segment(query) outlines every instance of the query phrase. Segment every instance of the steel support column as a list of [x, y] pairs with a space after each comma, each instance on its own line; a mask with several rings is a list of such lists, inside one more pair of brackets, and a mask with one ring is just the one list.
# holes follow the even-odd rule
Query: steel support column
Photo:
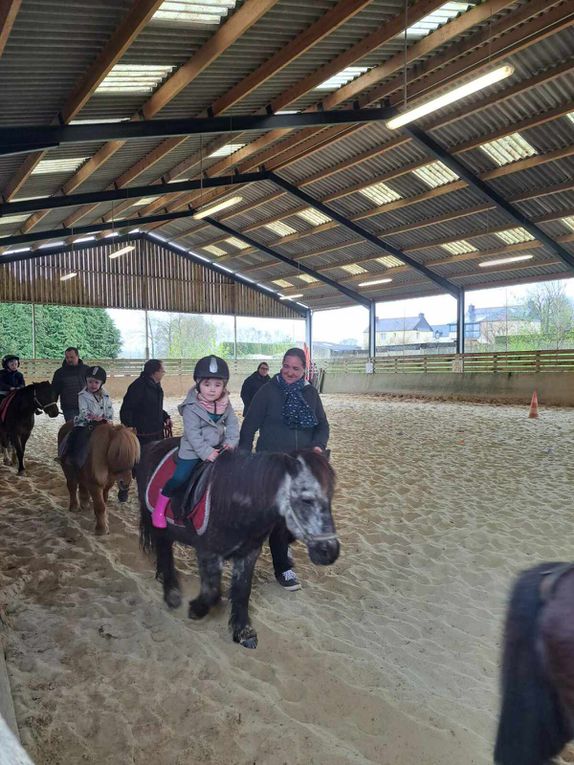
[[457, 327], [456, 350], [456, 354], [463, 354], [465, 351], [465, 292], [463, 288], [460, 288], [458, 297], [457, 298]]
[[311, 363], [313, 358], [312, 345], [313, 339], [312, 324], [313, 314], [310, 308], [307, 312], [305, 319], [305, 342], [307, 346], [309, 353], [309, 357]]
[[561, 259], [564, 263], [574, 270], [574, 256], [531, 221], [514, 205], [508, 202], [490, 186], [475, 175], [459, 160], [453, 156], [424, 131], [413, 125], [407, 125], [401, 129], [420, 145], [425, 147], [432, 154], [462, 179], [479, 192], [499, 209], [510, 217], [516, 225], [523, 228]]
[[275, 184], [329, 217], [358, 236], [368, 241], [386, 254], [392, 255], [424, 275], [447, 292], [456, 298], [458, 294], [458, 287], [447, 279], [437, 274], [397, 248], [381, 239], [339, 213], [328, 207], [297, 187], [273, 172], [269, 172], [268, 176]]
[[369, 358], [374, 362], [376, 355], [376, 303], [373, 299], [369, 306], [368, 342], [368, 352]]

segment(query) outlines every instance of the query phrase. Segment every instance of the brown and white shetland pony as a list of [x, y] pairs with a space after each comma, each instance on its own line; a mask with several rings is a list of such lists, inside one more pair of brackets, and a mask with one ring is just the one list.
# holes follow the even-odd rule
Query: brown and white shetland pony
[[[128, 489], [132, 479], [132, 471], [140, 456], [140, 445], [133, 429], [124, 426], [103, 422], [95, 427], [90, 438], [86, 462], [79, 469], [64, 457], [61, 464], [67, 483], [69, 494], [69, 510], [74, 511], [78, 510], [78, 490], [81, 509], [88, 509], [91, 496], [96, 520], [95, 532], [99, 535], [109, 533], [106, 505], [110, 489], [116, 481], [121, 489]], [[68, 422], [61, 427], [58, 434], [58, 445], [73, 428], [73, 422]]]

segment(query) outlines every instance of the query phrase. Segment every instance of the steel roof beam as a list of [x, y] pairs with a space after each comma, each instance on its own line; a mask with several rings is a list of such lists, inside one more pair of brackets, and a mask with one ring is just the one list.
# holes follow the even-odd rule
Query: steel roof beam
[[8, 155], [25, 151], [35, 151], [48, 146], [58, 146], [78, 143], [141, 139], [174, 136], [187, 136], [197, 134], [220, 134], [281, 129], [298, 129], [312, 127], [364, 123], [388, 119], [391, 113], [389, 109], [378, 108], [337, 110], [288, 114], [246, 115], [224, 117], [134, 121], [115, 123], [98, 123], [82, 125], [59, 125], [43, 127], [21, 126], [0, 128], [0, 155]]
[[[282, 188], [312, 207], [333, 219], [341, 225], [375, 246], [387, 254], [394, 256], [424, 275], [458, 300], [459, 288], [448, 280], [432, 271], [399, 249], [363, 228], [332, 209], [321, 203], [305, 192], [274, 173], [269, 171], [269, 179]], [[322, 275], [315, 273], [314, 275], [324, 279]], [[302, 268], [297, 261], [291, 261]]]
[[481, 193], [486, 199], [494, 204], [496, 208], [508, 215], [517, 225], [528, 231], [531, 235], [554, 253], [567, 265], [574, 270], [574, 256], [531, 221], [516, 207], [505, 199], [489, 185], [472, 173], [463, 163], [448, 152], [434, 139], [421, 129], [414, 125], [410, 124], [401, 129], [420, 145], [424, 147], [433, 155], [472, 187]]
[[261, 243], [246, 236], [242, 233], [210, 217], [206, 217], [204, 220], [214, 227], [232, 236], [269, 255], [275, 259], [294, 267], [299, 271], [313, 277], [343, 294], [354, 302], [369, 309], [371, 301], [355, 291], [342, 285], [326, 276], [304, 265], [300, 265], [294, 260]]
[[56, 209], [90, 203], [98, 203], [121, 200], [136, 200], [140, 198], [178, 191], [186, 191], [207, 188], [241, 185], [266, 180], [268, 175], [264, 172], [237, 174], [226, 176], [168, 183], [129, 187], [98, 192], [83, 193], [26, 200], [0, 204], [0, 217], [10, 215], [38, 210]]
[[0, 0], [0, 57], [1, 57], [12, 29], [22, 2], [22, 0]]

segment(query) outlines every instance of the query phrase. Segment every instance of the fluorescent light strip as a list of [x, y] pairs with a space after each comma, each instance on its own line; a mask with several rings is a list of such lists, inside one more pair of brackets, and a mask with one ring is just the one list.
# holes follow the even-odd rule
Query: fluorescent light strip
[[358, 284], [359, 287], [364, 287], [377, 285], [385, 283], [389, 283], [393, 281], [392, 278], [384, 278], [380, 279], [363, 282]]
[[131, 245], [132, 246], [126, 246], [114, 252], [109, 255], [109, 259], [114, 259], [119, 257], [127, 253], [135, 250], [135, 246]]
[[293, 295], [287, 296], [281, 295], [280, 298], [282, 300], [294, 300], [298, 298], [303, 297], [303, 293], [299, 293]]
[[405, 112], [393, 118], [386, 123], [387, 128], [393, 130], [410, 123], [485, 88], [510, 76], [514, 73], [514, 67], [510, 65], [504, 65], [486, 74], [472, 80], [426, 103]]
[[77, 272], [71, 272], [69, 273], [64, 275], [60, 277], [60, 281], [67, 281], [77, 276]]
[[236, 205], [243, 201], [243, 197], [239, 196], [235, 196], [214, 205], [201, 209], [193, 214], [193, 218], [197, 220], [210, 216], [220, 211]]
[[523, 255], [505, 258], [501, 258], [482, 262], [477, 265], [482, 268], [499, 265], [529, 260], [533, 258], [533, 255]]

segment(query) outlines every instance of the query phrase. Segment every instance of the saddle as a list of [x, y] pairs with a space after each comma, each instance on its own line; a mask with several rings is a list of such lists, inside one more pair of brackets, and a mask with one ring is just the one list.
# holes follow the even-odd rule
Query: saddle
[[10, 406], [16, 394], [16, 390], [10, 392], [0, 400], [0, 422], [5, 423]]
[[[210, 488], [209, 483], [214, 462], [202, 462], [194, 471], [188, 483], [172, 496], [166, 509], [166, 520], [171, 524], [182, 527], [192, 526], [198, 535], [202, 535], [207, 529], [210, 513]], [[175, 471], [178, 447], [176, 446], [165, 454], [146, 485], [145, 500], [148, 510], [152, 512], [160, 492], [165, 484], [173, 475]]]

